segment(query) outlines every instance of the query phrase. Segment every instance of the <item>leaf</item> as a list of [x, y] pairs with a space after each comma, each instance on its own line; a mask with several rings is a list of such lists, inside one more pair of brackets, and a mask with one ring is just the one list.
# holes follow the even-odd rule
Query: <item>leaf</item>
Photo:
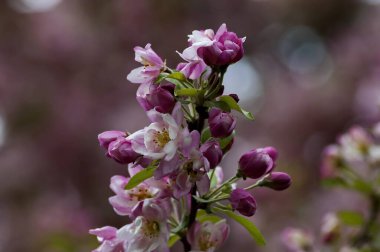
[[230, 135], [227, 137], [220, 139], [219, 138], [219, 143], [222, 150], [226, 148], [231, 142], [234, 138], [235, 134], [235, 130], [234, 130], [231, 135]]
[[351, 185], [350, 183], [350, 187], [355, 190], [365, 194], [370, 194], [372, 192], [372, 188], [371, 184], [370, 184], [365, 181], [361, 179], [357, 179], [353, 181]]
[[211, 128], [207, 127], [203, 129], [201, 135], [201, 142], [204, 143], [209, 139], [211, 138], [211, 134], [210, 129]]
[[231, 111], [231, 109], [228, 104], [222, 101], [205, 101], [204, 106], [205, 106], [210, 108], [215, 107], [219, 108], [224, 111], [229, 112]]
[[322, 185], [328, 187], [342, 187], [347, 188], [347, 183], [343, 178], [337, 177], [333, 177], [335, 178], [327, 178], [323, 180], [322, 181]]
[[173, 246], [179, 239], [180, 241], [180, 236], [179, 236], [175, 234], [171, 233], [168, 241], [167, 244], [169, 248]]
[[241, 108], [240, 106], [231, 96], [225, 95], [226, 96], [221, 96], [219, 97], [219, 101], [225, 102], [229, 107], [229, 108], [237, 111], [241, 113], [247, 118], [251, 120], [255, 120], [254, 119], [253, 115], [249, 112]]
[[365, 222], [364, 217], [360, 213], [352, 211], [340, 211], [336, 213], [338, 217], [343, 224], [350, 226], [361, 226]]
[[[215, 169], [212, 169], [212, 170], [208, 172], [208, 177], [210, 178], [211, 178], [210, 182], [210, 188], [215, 188], [217, 185], [217, 175], [215, 173]], [[211, 176], [214, 172], [214, 176], [213, 174], [212, 179], [211, 177]]]
[[226, 215], [230, 218], [234, 220], [243, 226], [249, 233], [256, 242], [258, 245], [262, 246], [266, 244], [265, 238], [263, 236], [259, 230], [252, 222], [245, 218], [232, 212], [232, 211], [219, 208], [213, 208], [216, 210]]
[[175, 90], [175, 94], [178, 96], [197, 96], [198, 94], [198, 90], [194, 88], [181, 88], [183, 89], [179, 89]]
[[164, 72], [162, 72], [162, 74], [161, 72], [155, 81], [156, 84], [157, 82], [157, 84], [164, 80], [169, 74]]
[[126, 190], [128, 190], [132, 189], [147, 179], [152, 177], [154, 174], [154, 172], [157, 167], [154, 165], [149, 165], [148, 167], [142, 170], [136, 174], [132, 177], [130, 179], [128, 183], [125, 187]]
[[196, 219], [200, 222], [204, 222], [209, 221], [213, 223], [216, 223], [223, 219], [218, 216], [212, 214], [208, 214], [205, 210], [199, 209], [201, 210], [198, 210]]
[[187, 79], [183, 73], [175, 71], [176, 72], [173, 72], [167, 76], [166, 77], [166, 78], [175, 79], [181, 81], [186, 81]]

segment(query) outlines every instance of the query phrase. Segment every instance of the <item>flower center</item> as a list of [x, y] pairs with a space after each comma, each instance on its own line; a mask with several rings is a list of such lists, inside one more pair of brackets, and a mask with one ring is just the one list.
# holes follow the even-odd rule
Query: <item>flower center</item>
[[148, 198], [152, 198], [153, 196], [150, 191], [146, 188], [144, 188], [138, 187], [140, 188], [135, 188], [131, 190], [130, 191], [128, 194], [131, 199], [131, 200], [136, 201], [141, 201]]
[[157, 147], [159, 147], [161, 149], [171, 140], [169, 134], [169, 133], [165, 127], [162, 131], [157, 131], [155, 132], [153, 141]]
[[151, 238], [157, 237], [160, 231], [160, 227], [158, 222], [154, 221], [146, 220], [146, 218], [144, 222], [143, 228], [142, 230], [145, 236]]
[[201, 251], [207, 251], [211, 248], [215, 247], [215, 245], [217, 242], [217, 240], [212, 240], [211, 238], [211, 234], [208, 232], [203, 232], [201, 236], [200, 235], [199, 243], [199, 247]]

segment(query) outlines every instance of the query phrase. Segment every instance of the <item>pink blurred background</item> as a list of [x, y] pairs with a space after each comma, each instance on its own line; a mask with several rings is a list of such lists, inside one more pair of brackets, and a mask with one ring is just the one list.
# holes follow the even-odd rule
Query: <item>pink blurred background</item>
[[232, 224], [232, 236], [220, 251], [283, 251], [279, 239], [280, 232], [287, 226], [300, 226], [312, 230], [317, 229], [323, 212], [354, 204], [355, 195], [329, 192], [320, 187], [319, 166], [321, 150], [352, 124], [370, 125], [380, 119], [380, 0], [283, 0], [242, 0], [226, 1], [197, 0], [189, 1], [167, 0], [111, 0], [4, 0], [0, 4], [0, 251], [25, 252], [43, 252], [90, 251], [97, 246], [96, 239], [88, 234], [88, 229], [105, 225], [121, 226], [126, 223], [126, 219], [115, 214], [106, 199], [113, 194], [108, 187], [110, 176], [125, 173], [125, 168], [104, 157], [104, 152], [97, 144], [97, 133], [112, 129], [134, 131], [144, 126], [148, 120], [134, 99], [137, 87], [126, 80], [127, 73], [135, 67], [133, 47], [150, 42], [155, 50], [173, 67], [180, 60], [175, 50], [181, 51], [187, 44], [187, 36], [193, 29], [216, 28], [223, 22], [240, 36], [248, 36], [245, 45], [246, 54], [242, 61], [230, 67], [225, 80], [226, 92], [239, 94], [243, 106], [254, 113], [257, 121], [249, 122], [239, 116], [236, 144], [222, 164], [227, 175], [232, 175], [235, 171], [238, 158], [243, 152], [253, 147], [272, 145], [280, 150], [279, 170], [290, 172], [295, 182], [289, 190], [279, 193], [261, 189], [254, 192], [258, 202], [258, 212], [252, 219], [264, 233], [268, 243], [265, 248], [258, 248], [241, 227]]

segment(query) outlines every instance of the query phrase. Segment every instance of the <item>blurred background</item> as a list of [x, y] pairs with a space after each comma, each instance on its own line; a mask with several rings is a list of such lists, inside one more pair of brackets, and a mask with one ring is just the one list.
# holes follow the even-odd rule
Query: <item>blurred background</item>
[[233, 225], [231, 237], [220, 251], [284, 251], [279, 238], [281, 231], [288, 226], [298, 226], [312, 230], [318, 229], [320, 219], [324, 212], [345, 206], [358, 205], [354, 195], [331, 192], [320, 187], [319, 165], [321, 152], [324, 146], [335, 141], [336, 136], [355, 123], [368, 126], [380, 119], [380, 0], [258, 0], [219, 1], [203, 0], [182, 1], [174, 0], [2, 0], [0, 7], [0, 251], [20, 252], [31, 251], [47, 252], [90, 251], [98, 245], [95, 237], [88, 235], [88, 229], [105, 225], [123, 226], [127, 220], [115, 214], [106, 199], [113, 194], [108, 188], [111, 175], [126, 173], [126, 168], [104, 157], [104, 151], [98, 146], [97, 133], [113, 129], [135, 131], [144, 126], [148, 120], [134, 99], [137, 87], [126, 80], [127, 73], [135, 67], [133, 47], [150, 42], [157, 53], [167, 59], [168, 65], [174, 67], [180, 60], [175, 50], [182, 51], [187, 45], [187, 35], [194, 29], [217, 28], [224, 22], [240, 36], [248, 36], [245, 45], [246, 54], [242, 61], [230, 67], [225, 78], [226, 92], [240, 95], [242, 106], [254, 113], [256, 122], [245, 121], [239, 114], [238, 133], [235, 146], [222, 164], [227, 176], [235, 172], [238, 157], [252, 147], [273, 145], [280, 150], [278, 169], [291, 173], [294, 183], [290, 189], [279, 193], [268, 190], [254, 190], [258, 203], [258, 212], [252, 219], [264, 233], [269, 245], [259, 249], [241, 227]]

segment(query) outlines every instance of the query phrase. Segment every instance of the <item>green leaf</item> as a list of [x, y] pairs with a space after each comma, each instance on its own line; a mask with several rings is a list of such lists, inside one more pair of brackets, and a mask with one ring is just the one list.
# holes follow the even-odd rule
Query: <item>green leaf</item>
[[333, 177], [335, 178], [327, 178], [323, 180], [322, 181], [322, 185], [328, 187], [340, 187], [347, 188], [347, 183], [343, 178], [337, 177]]
[[164, 72], [162, 72], [162, 74], [161, 72], [155, 81], [156, 84], [157, 82], [157, 84], [164, 80], [169, 74]]
[[[210, 183], [210, 188], [215, 188], [217, 185], [217, 177], [215, 173], [215, 169], [212, 169], [212, 170], [208, 172], [209, 179], [210, 178], [211, 178]], [[212, 179], [211, 176], [214, 172], [214, 176], [213, 174]]]
[[169, 239], [167, 243], [169, 248], [173, 246], [179, 239], [180, 241], [180, 236], [179, 236], [175, 234], [171, 233]]
[[198, 90], [194, 88], [183, 88], [181, 89], [177, 89], [175, 90], [175, 94], [178, 96], [197, 96], [198, 94]]
[[241, 108], [239, 104], [230, 96], [228, 95], [224, 95], [226, 96], [221, 96], [219, 97], [219, 101], [225, 102], [229, 107], [229, 108], [237, 111], [241, 113], [247, 118], [251, 120], [255, 120], [254, 119], [253, 115], [249, 112]]
[[236, 214], [233, 212], [229, 210], [218, 208], [213, 208], [216, 210], [226, 215], [230, 218], [234, 220], [243, 226], [249, 233], [256, 242], [258, 245], [262, 246], [266, 244], [265, 238], [263, 236], [259, 230], [252, 222], [245, 218], [241, 216]]
[[364, 217], [360, 213], [352, 211], [341, 211], [337, 212], [337, 214], [338, 217], [343, 224], [350, 226], [359, 226], [363, 225], [365, 221]]
[[210, 108], [215, 107], [219, 108], [224, 111], [229, 112], [231, 111], [231, 109], [228, 104], [222, 101], [205, 101], [204, 106], [205, 106]]
[[216, 223], [223, 219], [222, 218], [218, 216], [212, 214], [208, 214], [205, 210], [199, 209], [201, 210], [198, 210], [196, 219], [200, 222], [204, 222], [209, 221], [213, 223]]
[[175, 79], [181, 81], [186, 81], [187, 79], [183, 73], [179, 72], [176, 72], [176, 71], [172, 73], [167, 76], [166, 77], [166, 78]]
[[142, 170], [136, 174], [132, 177], [130, 179], [128, 183], [125, 187], [126, 190], [128, 190], [132, 189], [147, 179], [152, 177], [154, 174], [154, 172], [157, 167], [154, 165], [149, 165], [148, 167]]
[[203, 129], [201, 135], [201, 142], [203, 143], [207, 141], [207, 140], [211, 138], [211, 134], [210, 129], [211, 128], [207, 127]]
[[355, 179], [349, 186], [353, 189], [360, 192], [368, 195], [368, 194], [372, 193], [372, 188], [371, 184], [370, 184], [365, 181], [361, 179]]
[[222, 150], [226, 148], [231, 142], [234, 138], [235, 134], [235, 131], [233, 131], [233, 132], [230, 136], [220, 139], [219, 138], [219, 143]]

